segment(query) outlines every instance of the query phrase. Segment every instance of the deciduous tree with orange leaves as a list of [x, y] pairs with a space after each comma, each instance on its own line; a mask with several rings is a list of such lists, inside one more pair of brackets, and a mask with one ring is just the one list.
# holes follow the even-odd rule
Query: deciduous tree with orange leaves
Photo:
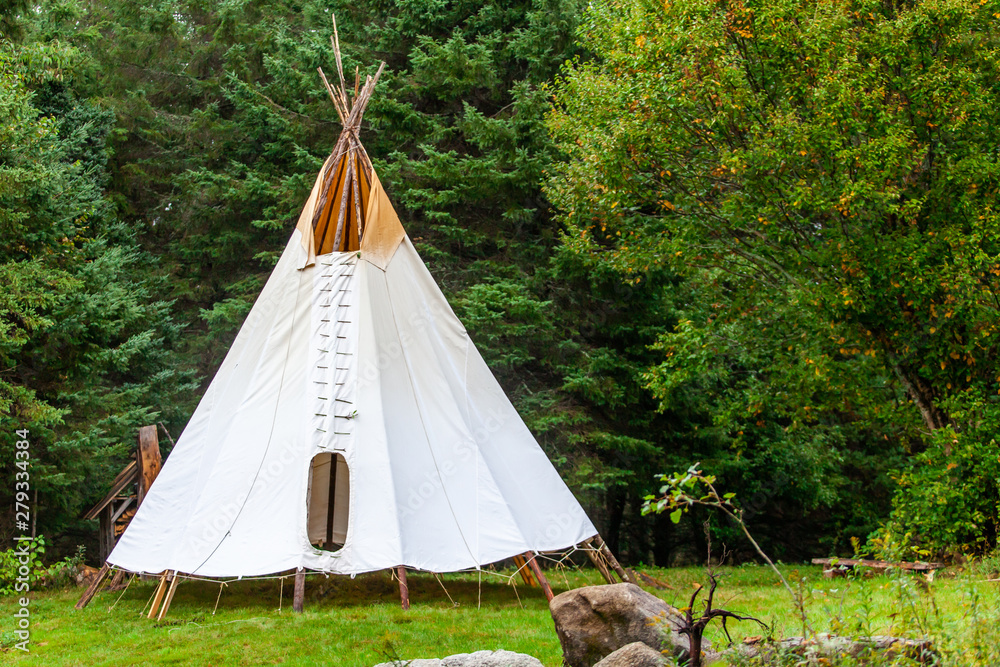
[[899, 471], [894, 513], [882, 542], [940, 551], [991, 548], [997, 542], [999, 462], [993, 435], [1000, 424], [998, 342], [1000, 316], [1000, 231], [997, 196], [1000, 179], [1000, 3], [959, 1], [693, 0], [686, 2], [600, 0], [592, 5], [582, 31], [596, 61], [566, 67], [556, 89], [556, 106], [548, 122], [569, 158], [549, 182], [548, 194], [562, 212], [568, 248], [641, 281], [648, 267], [668, 263], [685, 277], [693, 295], [682, 324], [659, 339], [665, 360], [648, 374], [650, 388], [666, 402], [683, 387], [699, 386], [730, 397], [716, 405], [720, 422], [736, 413], [758, 430], [777, 420], [781, 432], [823, 427], [824, 419], [860, 425], [909, 457]]

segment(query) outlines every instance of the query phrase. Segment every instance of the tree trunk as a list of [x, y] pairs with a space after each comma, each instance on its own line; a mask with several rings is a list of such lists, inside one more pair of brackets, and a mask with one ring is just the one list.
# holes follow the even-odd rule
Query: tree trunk
[[702, 642], [703, 628], [693, 628], [689, 635], [689, 656], [688, 667], [702, 667]]
[[690, 538], [696, 554], [697, 562], [706, 562], [709, 555], [709, 543], [704, 530], [704, 525], [705, 519], [704, 514], [699, 507], [695, 506], [689, 511], [690, 523]]
[[602, 535], [607, 535], [606, 542], [612, 552], [621, 555], [621, 540], [622, 526], [627, 497], [623, 489], [613, 488], [607, 492], [607, 506], [608, 510], [607, 514], [608, 518], [607, 529]]
[[910, 372], [897, 362], [893, 364], [893, 370], [910, 397], [917, 406], [928, 430], [932, 432], [948, 425], [949, 421], [947, 417], [935, 404], [933, 391], [919, 377], [916, 373]]
[[654, 522], [653, 548], [654, 564], [659, 567], [669, 567], [673, 549], [674, 533], [674, 524], [669, 518], [669, 513], [665, 512], [655, 515]]

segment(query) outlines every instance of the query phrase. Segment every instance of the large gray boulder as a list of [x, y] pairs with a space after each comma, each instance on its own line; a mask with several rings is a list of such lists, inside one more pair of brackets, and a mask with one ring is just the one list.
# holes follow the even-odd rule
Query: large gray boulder
[[[592, 667], [615, 651], [632, 643], [641, 642], [655, 651], [665, 651], [678, 657], [685, 657], [689, 647], [688, 637], [676, 631], [683, 626], [683, 618], [679, 611], [633, 584], [621, 583], [609, 585], [585, 587], [561, 593], [550, 602], [550, 608], [563, 651], [565, 664], [569, 667]], [[707, 654], [711, 654], [711, 645], [705, 639], [702, 649]]]
[[528, 655], [504, 650], [492, 651], [484, 650], [472, 653], [452, 655], [441, 659], [426, 659], [404, 660], [376, 665], [375, 667], [532, 667], [545, 667], [538, 659]]
[[665, 657], [659, 652], [641, 642], [633, 642], [613, 652], [598, 662], [594, 667], [662, 667], [667, 664]]

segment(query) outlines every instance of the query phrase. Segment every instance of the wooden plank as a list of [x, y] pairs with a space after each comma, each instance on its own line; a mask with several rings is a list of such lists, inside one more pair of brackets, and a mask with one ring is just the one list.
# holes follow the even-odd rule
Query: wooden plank
[[537, 562], [537, 553], [533, 552], [526, 552], [524, 556], [534, 575], [540, 583], [547, 600], [551, 602], [554, 596], [553, 592], [546, 578], [542, 572]]
[[166, 570], [162, 572], [153, 600], [151, 607], [147, 615], [148, 620], [154, 618], [165, 593], [169, 579], [170, 572]]
[[399, 586], [402, 610], [406, 611], [410, 609], [409, 593], [406, 575], [406, 570], [405, 566], [401, 565], [397, 567], [397, 576], [399, 580]]
[[304, 608], [304, 597], [305, 575], [304, 569], [300, 567], [295, 574], [293, 598], [293, 611], [297, 613], [302, 613]]
[[111, 523], [113, 524], [118, 521], [121, 516], [132, 504], [136, 500], [136, 496], [130, 496], [124, 500], [117, 510], [115, 510], [111, 517]]
[[141, 504], [162, 466], [162, 461], [158, 441], [157, 428], [154, 424], [139, 428], [137, 450], [138, 472], [137, 507]]
[[91, 520], [98, 517], [100, 511], [113, 501], [124, 488], [130, 484], [136, 482], [138, 474], [138, 466], [136, 460], [132, 460], [116, 477], [112, 483], [111, 488], [107, 495], [98, 503], [81, 517], [85, 520]]
[[108, 563], [104, 563], [100, 570], [74, 607], [79, 610], [85, 608], [96, 594], [101, 584], [109, 571]]
[[108, 554], [108, 549], [106, 544], [106, 540], [108, 517], [108, 511], [102, 510], [99, 517], [98, 536], [98, 556], [100, 560], [104, 561]]
[[167, 593], [163, 601], [162, 606], [157, 617], [158, 622], [162, 621], [168, 611], [180, 579], [177, 571], [175, 570]]
[[114, 523], [112, 519], [112, 505], [108, 505], [101, 511], [99, 519], [99, 542], [100, 558], [103, 562], [107, 559], [115, 544], [114, 527]]
[[932, 571], [942, 569], [946, 567], [943, 563], [933, 562], [895, 562], [860, 559], [820, 558], [813, 558], [811, 563], [817, 565], [855, 567], [857, 566], [883, 570], [893, 568], [915, 571]]

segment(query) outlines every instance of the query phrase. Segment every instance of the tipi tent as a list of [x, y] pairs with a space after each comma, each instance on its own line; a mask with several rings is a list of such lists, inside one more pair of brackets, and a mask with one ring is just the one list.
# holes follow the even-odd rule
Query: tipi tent
[[598, 533], [512, 406], [410, 242], [357, 136], [363, 111], [379, 76], [369, 77], [349, 105], [341, 73], [341, 87], [326, 86], [345, 126], [334, 150], [321, 169], [290, 240], [225, 359], [140, 508], [108, 558], [108, 566], [136, 573], [166, 573], [208, 577], [256, 576], [293, 570], [353, 574], [401, 566], [435, 572], [464, 570], [529, 553], [569, 549]]

